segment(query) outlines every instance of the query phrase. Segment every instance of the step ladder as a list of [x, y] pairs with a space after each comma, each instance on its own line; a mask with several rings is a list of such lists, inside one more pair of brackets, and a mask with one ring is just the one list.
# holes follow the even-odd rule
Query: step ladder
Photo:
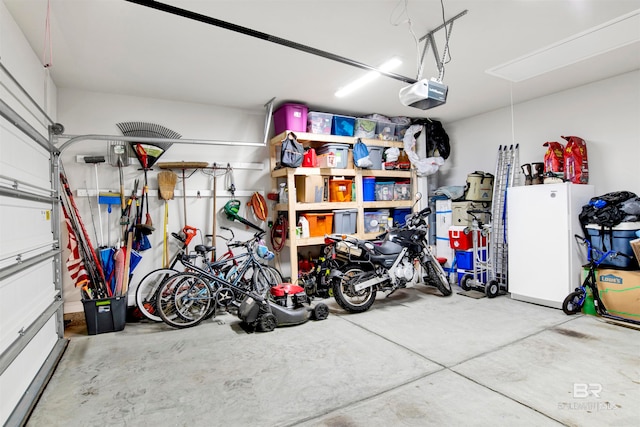
[[490, 239], [490, 256], [489, 279], [497, 282], [501, 291], [508, 292], [508, 252], [507, 229], [508, 225], [507, 210], [507, 190], [508, 188], [519, 184], [519, 144], [507, 146], [499, 146], [496, 164], [492, 202], [492, 215]]

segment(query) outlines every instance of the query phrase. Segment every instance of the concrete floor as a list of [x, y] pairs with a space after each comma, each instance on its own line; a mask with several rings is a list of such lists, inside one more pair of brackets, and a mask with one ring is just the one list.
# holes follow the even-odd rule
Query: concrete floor
[[82, 326], [66, 330], [71, 342], [31, 417], [28, 426], [472, 426], [554, 426], [640, 426], [640, 332], [590, 316], [565, 316], [562, 311], [500, 297], [475, 299], [455, 294], [447, 299], [426, 286], [399, 291], [389, 298], [380, 297], [368, 312], [348, 315], [329, 298], [331, 313], [327, 320], [277, 329], [270, 333], [246, 333], [235, 316], [224, 314], [191, 329], [177, 330], [160, 323], [128, 323], [124, 331], [88, 336]]

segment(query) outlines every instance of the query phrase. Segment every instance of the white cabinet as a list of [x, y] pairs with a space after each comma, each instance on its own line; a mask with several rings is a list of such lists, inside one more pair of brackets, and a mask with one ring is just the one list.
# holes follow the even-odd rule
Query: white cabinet
[[583, 205], [587, 204], [594, 195], [594, 187], [590, 185], [581, 185], [566, 183], [559, 184], [535, 185], [508, 188], [507, 198], [508, 230], [508, 287], [513, 299], [531, 302], [556, 308], [561, 308], [563, 299], [580, 284], [583, 258], [574, 237], [575, 234], [582, 235], [578, 216]]

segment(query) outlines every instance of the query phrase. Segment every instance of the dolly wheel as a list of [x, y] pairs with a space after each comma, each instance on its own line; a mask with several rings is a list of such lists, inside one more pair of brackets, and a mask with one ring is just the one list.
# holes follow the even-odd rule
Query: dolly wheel
[[264, 313], [260, 318], [258, 322], [258, 330], [264, 332], [271, 332], [276, 328], [277, 324], [277, 320], [275, 316], [271, 313]]
[[500, 288], [498, 282], [495, 280], [491, 280], [485, 287], [485, 293], [488, 298], [494, 298], [494, 297], [498, 296]]
[[329, 314], [329, 310], [327, 305], [323, 303], [318, 303], [313, 309], [313, 316], [314, 320], [323, 320], [327, 318]]
[[474, 275], [466, 274], [461, 278], [460, 283], [460, 287], [465, 291], [467, 291], [471, 289], [471, 288], [468, 284], [469, 280], [472, 280]]

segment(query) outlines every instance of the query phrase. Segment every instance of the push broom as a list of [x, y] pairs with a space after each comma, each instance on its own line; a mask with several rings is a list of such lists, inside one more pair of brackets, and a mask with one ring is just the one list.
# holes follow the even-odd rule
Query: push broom
[[159, 172], [157, 176], [160, 196], [164, 201], [164, 213], [163, 236], [163, 268], [168, 268], [169, 260], [167, 234], [168, 222], [168, 200], [172, 200], [174, 197], [174, 191], [178, 176], [172, 170], [164, 170]]

